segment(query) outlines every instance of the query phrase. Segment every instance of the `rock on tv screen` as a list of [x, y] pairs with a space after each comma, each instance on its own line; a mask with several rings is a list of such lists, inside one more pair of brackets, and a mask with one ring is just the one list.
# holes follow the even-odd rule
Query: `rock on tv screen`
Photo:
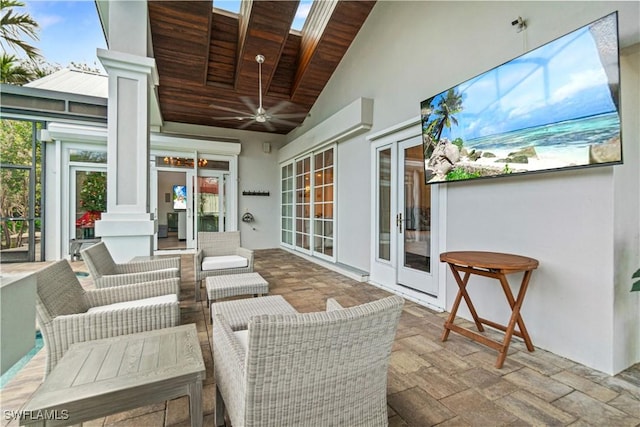
[[425, 171], [425, 180], [427, 184], [576, 168], [618, 164], [622, 163], [621, 133], [619, 103], [619, 60], [617, 11], [430, 98], [421, 103], [421, 118]]

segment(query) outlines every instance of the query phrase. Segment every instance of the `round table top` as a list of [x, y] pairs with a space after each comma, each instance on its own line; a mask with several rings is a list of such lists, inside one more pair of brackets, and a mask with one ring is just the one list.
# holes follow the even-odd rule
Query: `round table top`
[[476, 251], [453, 251], [440, 254], [440, 261], [458, 265], [495, 270], [512, 271], [523, 271], [532, 270], [538, 267], [539, 263], [536, 259], [518, 255], [494, 252]]

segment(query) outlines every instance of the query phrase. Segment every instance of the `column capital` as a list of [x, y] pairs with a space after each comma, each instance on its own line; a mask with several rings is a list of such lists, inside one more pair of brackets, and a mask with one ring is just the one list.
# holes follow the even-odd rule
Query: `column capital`
[[151, 83], [156, 87], [159, 83], [159, 77], [155, 60], [156, 59], [143, 56], [135, 55], [128, 53], [97, 48], [97, 55], [103, 65], [108, 73], [121, 71], [138, 73], [148, 75]]

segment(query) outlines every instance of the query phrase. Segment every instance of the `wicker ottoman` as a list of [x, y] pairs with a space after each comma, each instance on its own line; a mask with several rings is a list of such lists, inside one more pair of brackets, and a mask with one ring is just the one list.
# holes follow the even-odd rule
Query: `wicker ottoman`
[[206, 289], [209, 303], [222, 298], [244, 295], [262, 295], [268, 293], [268, 282], [257, 273], [246, 273], [212, 276], [206, 278]]
[[246, 329], [250, 318], [257, 315], [268, 314], [294, 314], [298, 312], [280, 295], [269, 296], [249, 299], [243, 299], [213, 303], [211, 305], [211, 319], [217, 314], [223, 315], [226, 319], [233, 331]]

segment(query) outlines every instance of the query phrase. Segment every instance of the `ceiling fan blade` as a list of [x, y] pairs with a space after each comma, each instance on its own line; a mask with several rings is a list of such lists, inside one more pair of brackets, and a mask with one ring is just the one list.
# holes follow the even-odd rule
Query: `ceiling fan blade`
[[290, 105], [292, 105], [292, 103], [288, 101], [284, 100], [283, 100], [268, 110], [269, 115], [272, 115], [277, 113], [277, 112]]
[[[251, 121], [244, 124], [243, 125], [238, 127], [238, 129], [245, 129], [251, 126], [253, 124], [258, 122], [255, 119]], [[263, 125], [270, 131], [276, 131], [276, 129], [272, 124], [267, 121], [268, 122], [262, 122]]]
[[239, 98], [241, 99], [241, 101], [249, 108], [251, 112], [255, 114], [257, 112], [258, 108], [252, 101], [250, 97], [244, 96]]
[[215, 120], [236, 120], [240, 121], [248, 119], [252, 119], [255, 117], [251, 116], [229, 116], [227, 117], [211, 117]]
[[227, 107], [215, 105], [216, 104], [210, 104], [210, 107], [219, 110], [234, 113], [236, 113], [243, 116], [246, 116], [254, 113], [254, 110], [250, 110], [250, 112], [244, 111], [239, 110]]
[[266, 130], [272, 131], [272, 132], [276, 130], [276, 128], [268, 121], [264, 122], [263, 121], [263, 125], [268, 129]]
[[308, 113], [289, 113], [285, 114], [270, 114], [270, 117], [281, 119], [296, 118], [304, 117], [308, 116]]
[[256, 123], [256, 120], [254, 119], [252, 120], [247, 122], [242, 125], [243, 126], [238, 127], [238, 129], [245, 129], [252, 125], [252, 124]]

